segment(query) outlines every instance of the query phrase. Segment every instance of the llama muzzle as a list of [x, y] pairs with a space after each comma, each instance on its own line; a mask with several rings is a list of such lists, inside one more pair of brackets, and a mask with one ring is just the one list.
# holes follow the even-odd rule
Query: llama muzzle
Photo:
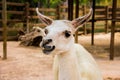
[[52, 41], [52, 39], [45, 39], [47, 40], [43, 40], [42, 43], [41, 48], [42, 46], [43, 53], [48, 54], [54, 50], [55, 48], [55, 46], [53, 45], [49, 45]]

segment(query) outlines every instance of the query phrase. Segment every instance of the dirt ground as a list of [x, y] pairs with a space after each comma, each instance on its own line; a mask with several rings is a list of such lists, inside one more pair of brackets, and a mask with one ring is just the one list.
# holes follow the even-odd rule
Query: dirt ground
[[[27, 47], [19, 46], [19, 42], [11, 41], [10, 41], [6, 43], [8, 43], [7, 50], [8, 48], [8, 56], [7, 60], [2, 60], [2, 53], [3, 55], [2, 46], [3, 42], [0, 42], [0, 76], [0, 80], [53, 80], [52, 66], [53, 58], [51, 55], [46, 55], [42, 54], [42, 52], [40, 48], [36, 47]], [[99, 65], [105, 80], [120, 80], [120, 33], [116, 33], [115, 38], [115, 57], [114, 61], [110, 61], [109, 58], [109, 51], [110, 37], [110, 33], [106, 34], [102, 33], [95, 35], [95, 45], [93, 46], [91, 46], [91, 36], [89, 35], [84, 36], [84, 35], [79, 36], [79, 43], [83, 45], [94, 57]]]

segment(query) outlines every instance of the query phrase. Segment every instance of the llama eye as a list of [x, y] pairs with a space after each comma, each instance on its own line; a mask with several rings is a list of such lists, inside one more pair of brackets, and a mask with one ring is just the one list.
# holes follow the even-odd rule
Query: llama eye
[[45, 34], [48, 34], [48, 30], [46, 28], [45, 30]]
[[37, 32], [40, 32], [40, 30], [37, 30]]
[[66, 30], [64, 33], [66, 38], [70, 37], [71, 36], [71, 32]]

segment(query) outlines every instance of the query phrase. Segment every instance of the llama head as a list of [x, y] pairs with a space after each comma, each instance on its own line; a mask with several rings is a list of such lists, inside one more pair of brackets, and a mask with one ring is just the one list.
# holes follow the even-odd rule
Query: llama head
[[41, 46], [44, 53], [47, 54], [52, 53], [50, 52], [54, 53], [55, 51], [55, 54], [59, 54], [62, 53], [60, 54], [70, 51], [72, 49], [74, 42], [74, 37], [73, 35], [78, 28], [83, 25], [88, 21], [92, 14], [92, 9], [90, 9], [90, 12], [86, 15], [78, 18], [71, 21], [67, 20], [53, 20], [49, 18], [48, 17], [43, 15], [40, 13], [39, 12], [37, 7], [36, 10], [36, 11], [41, 21], [46, 24], [46, 26], [44, 30], [45, 34], [45, 36], [44, 36], [42, 41], [40, 45]]
[[34, 26], [30, 32], [25, 34], [25, 33], [19, 37], [19, 40], [24, 41], [30, 41], [34, 39], [34, 38], [39, 36], [43, 37], [45, 34], [44, 35], [44, 30], [41, 28], [37, 26]]

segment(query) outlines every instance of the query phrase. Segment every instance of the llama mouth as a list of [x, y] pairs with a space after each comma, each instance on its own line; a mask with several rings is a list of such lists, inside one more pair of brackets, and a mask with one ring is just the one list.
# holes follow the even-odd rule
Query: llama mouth
[[48, 54], [54, 50], [55, 48], [55, 46], [44, 46], [43, 53]]

